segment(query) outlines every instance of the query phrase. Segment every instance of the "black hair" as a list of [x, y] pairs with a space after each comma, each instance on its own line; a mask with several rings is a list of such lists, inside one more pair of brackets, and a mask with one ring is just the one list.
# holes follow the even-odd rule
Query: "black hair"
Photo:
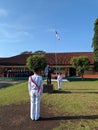
[[34, 72], [38, 72], [39, 70], [39, 68], [37, 67], [33, 69]]

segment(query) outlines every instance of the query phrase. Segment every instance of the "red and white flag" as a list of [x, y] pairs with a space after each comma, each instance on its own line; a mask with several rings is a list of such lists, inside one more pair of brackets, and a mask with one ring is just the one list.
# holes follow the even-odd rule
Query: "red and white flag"
[[56, 37], [59, 42], [60, 38], [59, 35], [57, 31], [55, 31]]

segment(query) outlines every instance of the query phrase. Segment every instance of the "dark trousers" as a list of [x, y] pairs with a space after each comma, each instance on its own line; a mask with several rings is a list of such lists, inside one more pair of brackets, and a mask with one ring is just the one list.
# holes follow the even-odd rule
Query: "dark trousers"
[[51, 84], [51, 76], [47, 76], [47, 84]]

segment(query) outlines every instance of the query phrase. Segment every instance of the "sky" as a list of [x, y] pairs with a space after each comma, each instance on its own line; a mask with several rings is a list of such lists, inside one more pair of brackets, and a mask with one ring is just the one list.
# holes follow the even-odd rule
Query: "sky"
[[[98, 17], [98, 0], [0, 0], [0, 57], [10, 57], [21, 54], [22, 52], [29, 51], [33, 52], [33, 53], [39, 50], [44, 51], [48, 53], [67, 52], [93, 52], [93, 48], [91, 47], [94, 34], [94, 23], [95, 21]], [[57, 31], [59, 36], [60, 40], [58, 40], [55, 34], [55, 31]]]

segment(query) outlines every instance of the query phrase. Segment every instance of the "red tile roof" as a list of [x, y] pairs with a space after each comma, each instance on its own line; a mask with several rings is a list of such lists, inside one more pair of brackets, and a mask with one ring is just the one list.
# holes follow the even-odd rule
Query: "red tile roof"
[[23, 54], [19, 55], [7, 58], [0, 58], [0, 65], [25, 65], [26, 63], [26, 59], [31, 55], [29, 54], [30, 55], [26, 54]]
[[89, 59], [91, 64], [95, 63], [94, 62], [94, 59], [93, 52], [70, 52], [68, 53], [55, 53], [57, 54], [53, 53], [46, 53], [46, 58], [49, 63], [53, 65], [56, 64], [56, 61], [55, 54], [57, 58], [57, 64], [60, 65], [70, 65], [71, 58], [79, 56], [87, 56]]
[[[70, 61], [72, 57], [83, 56], [87, 56], [89, 59], [91, 64], [95, 63], [94, 62], [94, 59], [93, 52], [70, 52], [66, 53], [45, 53], [45, 56], [47, 60], [47, 62], [51, 64], [51, 65], [55, 65], [56, 63], [56, 57], [57, 59], [57, 64], [60, 65], [70, 65]], [[7, 58], [0, 58], [0, 65], [8, 65], [6, 66], [12, 65], [10, 66], [21, 65], [19, 66], [24, 65], [26, 64], [26, 60], [30, 55], [34, 55], [32, 54], [23, 54], [19, 55]]]

